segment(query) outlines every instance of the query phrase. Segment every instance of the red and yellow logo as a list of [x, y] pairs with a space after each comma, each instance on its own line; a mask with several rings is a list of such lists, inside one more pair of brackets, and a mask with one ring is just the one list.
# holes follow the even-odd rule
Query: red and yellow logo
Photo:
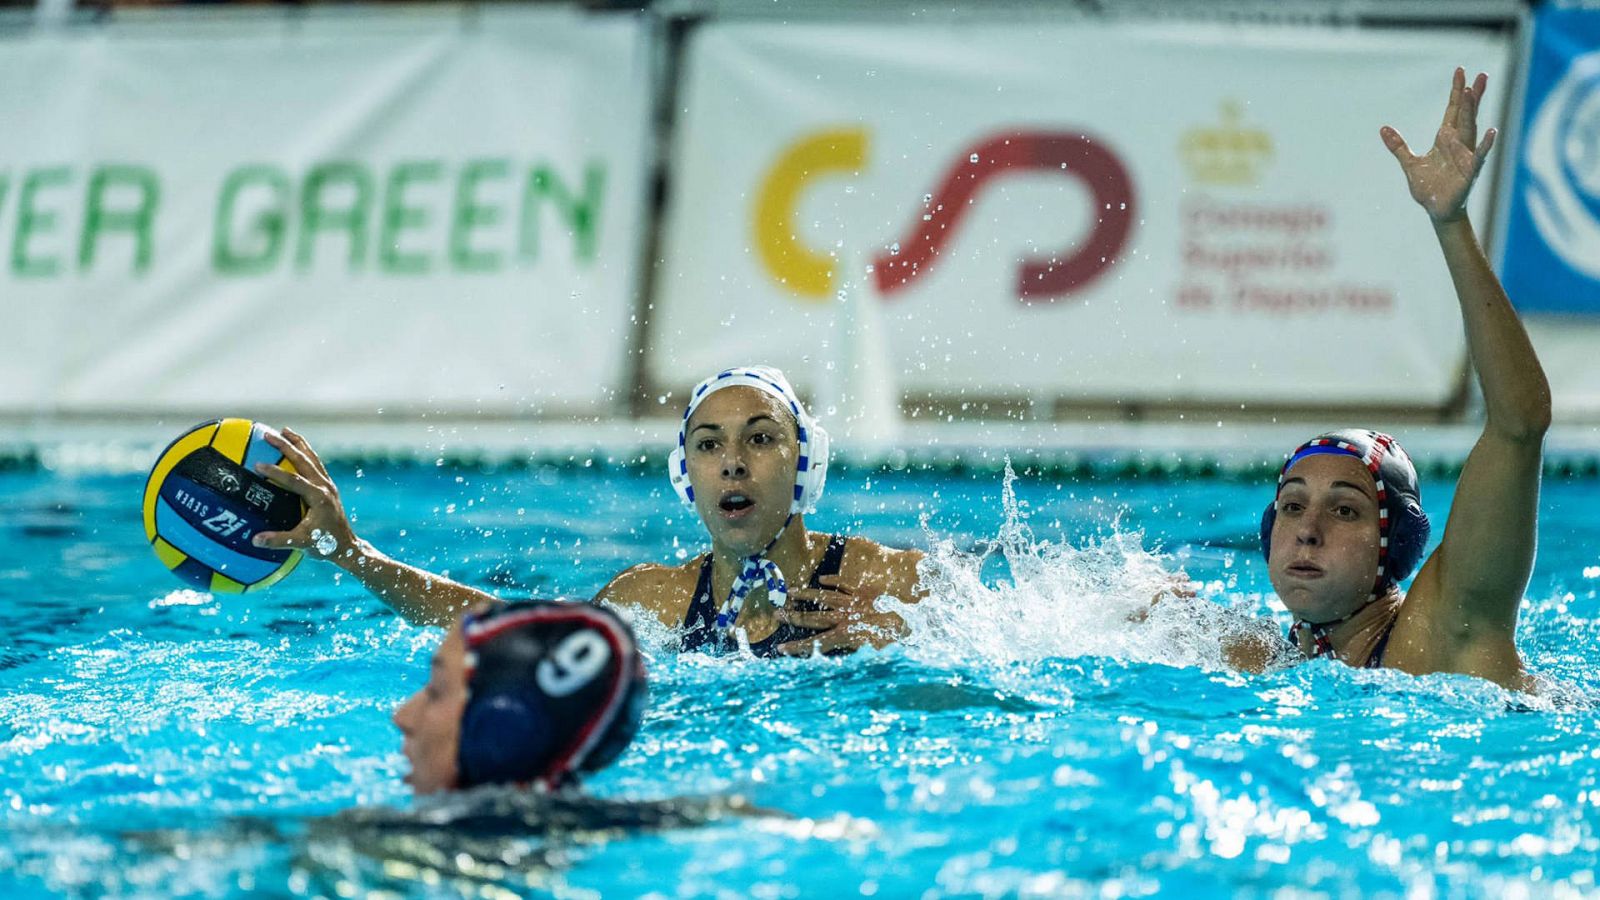
[[[916, 216], [908, 233], [893, 245], [899, 252], [880, 251], [874, 261], [874, 282], [885, 299], [897, 296], [927, 276], [960, 232], [964, 216], [978, 197], [1000, 177], [1025, 172], [1051, 172], [1080, 180], [1090, 190], [1096, 221], [1088, 237], [1075, 247], [1042, 257], [1026, 257], [1019, 262], [1013, 290], [1022, 303], [1051, 303], [1081, 291], [1103, 276], [1119, 259], [1129, 240], [1136, 212], [1133, 182], [1127, 168], [1107, 143], [1076, 132], [1018, 131], [986, 135], [958, 155]], [[803, 136], [781, 153], [759, 188], [752, 212], [757, 251], [769, 275], [803, 299], [824, 302], [837, 283], [833, 257], [800, 241], [794, 223], [795, 212], [806, 189], [819, 177], [861, 175], [867, 166], [869, 139], [865, 128], [826, 129]]]

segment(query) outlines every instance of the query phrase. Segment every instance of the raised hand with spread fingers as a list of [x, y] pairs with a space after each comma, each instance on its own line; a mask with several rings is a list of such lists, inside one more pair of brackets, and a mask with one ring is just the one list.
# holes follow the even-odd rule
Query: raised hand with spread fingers
[[1497, 131], [1491, 127], [1478, 139], [1478, 111], [1487, 86], [1487, 75], [1480, 72], [1469, 87], [1466, 83], [1464, 69], [1456, 68], [1442, 124], [1436, 134], [1433, 146], [1420, 156], [1412, 152], [1394, 126], [1385, 125], [1379, 130], [1382, 140], [1401, 165], [1412, 196], [1437, 223], [1465, 218], [1467, 198], [1495, 142]]

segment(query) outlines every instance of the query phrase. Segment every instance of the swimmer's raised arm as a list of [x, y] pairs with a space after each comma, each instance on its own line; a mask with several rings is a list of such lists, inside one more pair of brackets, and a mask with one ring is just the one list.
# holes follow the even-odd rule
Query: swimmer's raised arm
[[296, 474], [275, 465], [258, 464], [256, 471], [277, 485], [300, 496], [308, 509], [301, 522], [290, 532], [259, 532], [254, 539], [256, 546], [299, 549], [316, 558], [329, 560], [358, 579], [362, 585], [413, 624], [450, 625], [465, 609], [494, 597], [489, 594], [391, 559], [354, 534], [337, 488], [319, 457], [302, 436], [285, 427], [280, 438], [268, 430], [266, 439], [293, 464]]
[[1495, 140], [1494, 128], [1478, 140], [1476, 118], [1488, 78], [1480, 73], [1469, 88], [1462, 70], [1456, 69], [1445, 115], [1433, 146], [1424, 156], [1414, 156], [1396, 130], [1386, 125], [1380, 135], [1403, 169], [1412, 195], [1430, 216], [1460, 302], [1470, 358], [1477, 372], [1486, 408], [1486, 426], [1464, 465], [1442, 543], [1420, 572], [1407, 601], [1432, 626], [1428, 640], [1412, 641], [1401, 651], [1419, 662], [1421, 669], [1463, 671], [1508, 684], [1521, 669], [1513, 641], [1516, 615], [1532, 570], [1543, 439], [1551, 421], [1550, 388], [1533, 347], [1476, 239], [1466, 211], [1466, 200]]

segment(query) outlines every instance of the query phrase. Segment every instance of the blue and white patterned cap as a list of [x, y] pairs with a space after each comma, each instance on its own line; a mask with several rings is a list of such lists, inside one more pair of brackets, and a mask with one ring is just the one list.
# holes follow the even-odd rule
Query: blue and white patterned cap
[[793, 415], [797, 424], [799, 448], [791, 514], [802, 514], [814, 511], [823, 494], [826, 480], [829, 451], [829, 435], [807, 412], [790, 384], [778, 369], [765, 366], [732, 367], [705, 379], [692, 392], [680, 423], [676, 447], [669, 456], [668, 467], [673, 487], [685, 504], [692, 506], [694, 499], [693, 489], [689, 482], [686, 453], [687, 423], [700, 404], [718, 390], [739, 386], [760, 390], [780, 400]]

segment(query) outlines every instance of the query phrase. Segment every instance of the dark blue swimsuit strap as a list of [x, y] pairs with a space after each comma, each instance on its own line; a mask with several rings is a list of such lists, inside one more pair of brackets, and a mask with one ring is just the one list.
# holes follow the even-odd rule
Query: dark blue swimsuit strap
[[824, 589], [820, 578], [836, 576], [841, 572], [846, 545], [848, 539], [842, 535], [832, 535], [826, 548], [823, 558], [815, 569], [809, 582], [809, 587], [816, 589]]
[[680, 644], [680, 652], [688, 652], [701, 649], [716, 644], [715, 625], [716, 604], [712, 601], [712, 555], [707, 553], [702, 562], [690, 607], [686, 612]]
[[[708, 552], [702, 560], [694, 595], [684, 620], [680, 651], [709, 650], [713, 652], [726, 652], [732, 648], [719, 641], [715, 629], [716, 610], [718, 605], [713, 599], [712, 582], [713, 560]], [[844, 535], [831, 535], [824, 556], [810, 578], [808, 586], [814, 589], [823, 589], [820, 578], [838, 575], [842, 569], [847, 540]], [[778, 645], [807, 637], [818, 632], [782, 623], [770, 636], [750, 646], [751, 652], [756, 656], [769, 657], [778, 655], [776, 649]]]

